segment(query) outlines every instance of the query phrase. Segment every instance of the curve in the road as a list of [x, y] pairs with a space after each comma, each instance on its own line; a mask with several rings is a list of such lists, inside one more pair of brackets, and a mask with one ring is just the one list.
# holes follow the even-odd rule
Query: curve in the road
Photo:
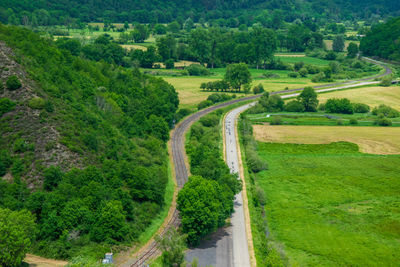
[[[231, 105], [237, 103], [256, 99], [262, 96], [260, 95], [252, 95], [254, 96], [245, 97], [225, 102], [202, 110], [188, 117], [176, 126], [171, 138], [172, 154], [174, 165], [176, 182], [179, 189], [185, 184], [188, 178], [188, 171], [185, 162], [185, 153], [184, 144], [185, 134], [192, 124], [204, 116], [214, 111]], [[384, 73], [371, 77], [354, 80], [343, 82], [327, 84], [314, 87], [314, 89], [349, 84], [371, 80], [385, 76], [392, 73], [391, 69], [381, 62], [365, 57], [362, 59], [381, 66], [385, 69]], [[156, 242], [154, 241], [145, 252], [143, 252], [133, 264], [126, 265], [132, 267], [141, 266], [145, 262], [159, 253], [158, 251]], [[171, 227], [176, 227], [179, 223], [179, 212], [175, 209], [172, 217], [162, 233], [161, 236]], [[272, 92], [271, 95], [278, 94], [284, 94], [301, 91], [305, 88], [299, 88], [295, 89]], [[292, 94], [290, 95], [284, 95], [285, 98], [294, 96], [297, 94]]]

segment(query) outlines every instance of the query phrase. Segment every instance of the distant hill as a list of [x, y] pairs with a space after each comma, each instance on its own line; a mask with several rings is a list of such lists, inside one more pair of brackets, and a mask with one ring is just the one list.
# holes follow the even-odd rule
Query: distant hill
[[[135, 241], [157, 215], [164, 204], [164, 196], [168, 179], [168, 170], [166, 142], [169, 137], [169, 127], [179, 104], [177, 94], [172, 86], [160, 79], [147, 76], [136, 70], [130, 70], [103, 62], [95, 62], [71, 55], [69, 51], [60, 49], [51, 41], [21, 27], [0, 26], [0, 206], [14, 210], [27, 209], [37, 217], [37, 233], [33, 251], [42, 255], [57, 258], [69, 258], [79, 254], [99, 256], [112, 245], [127, 244]], [[79, 253], [83, 247], [85, 252]]]
[[307, 17], [312, 18], [341, 19], [361, 19], [380, 18], [389, 15], [400, 15], [400, 1], [396, 0], [281, 0], [243, 0], [239, 1], [231, 0], [203, 0], [199, 1], [191, 0], [172, 0], [168, 1], [138, 0], [100, 0], [96, 1], [86, 0], [49, 0], [37, 1], [15, 0], [0, 0], [0, 21], [4, 23], [22, 23], [31, 20], [39, 24], [67, 24], [71, 19], [78, 19], [83, 22], [104, 21], [119, 22], [166, 23], [176, 20], [182, 23], [188, 18], [192, 18], [195, 22], [219, 19], [235, 19], [240, 24], [251, 24], [255, 22], [254, 18], [264, 10], [271, 12], [281, 11], [285, 20], [291, 22], [297, 18], [301, 19]]
[[380, 24], [373, 27], [366, 37], [361, 40], [360, 47], [361, 51], [366, 55], [371, 56], [376, 56], [387, 59], [398, 61], [400, 61], [400, 17], [393, 19], [384, 24]]

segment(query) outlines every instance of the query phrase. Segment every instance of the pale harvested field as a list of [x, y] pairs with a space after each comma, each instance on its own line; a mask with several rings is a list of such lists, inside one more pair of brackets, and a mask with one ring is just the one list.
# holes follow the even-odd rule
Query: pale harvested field
[[[328, 50], [332, 50], [332, 48], [333, 40], [324, 40], [324, 42], [326, 46], [326, 47]], [[347, 51], [347, 48], [350, 42], [353, 42], [359, 45], [360, 42], [358, 41], [352, 41], [346, 40], [345, 43], [345, 51]]]
[[147, 51], [147, 47], [142, 46], [138, 45], [121, 45], [123, 48], [128, 50], [129, 51], [133, 49], [139, 49], [143, 51]]
[[69, 263], [68, 262], [56, 260], [48, 259], [33, 255], [29, 254], [27, 254], [24, 260], [24, 262], [28, 263], [30, 267], [62, 267], [67, 265]]
[[327, 99], [332, 98], [347, 98], [353, 102], [357, 102], [366, 104], [373, 107], [383, 104], [390, 106], [395, 109], [400, 111], [400, 86], [383, 87], [377, 86], [372, 87], [368, 87], [349, 90], [338, 91], [329, 93], [320, 94], [318, 97], [321, 103], [325, 103]]
[[362, 127], [340, 126], [286, 126], [254, 125], [253, 127], [255, 139], [263, 142], [286, 143], [311, 144], [327, 144], [340, 141], [345, 141], [357, 144], [359, 147], [361, 152], [375, 154], [400, 154], [400, 127]]

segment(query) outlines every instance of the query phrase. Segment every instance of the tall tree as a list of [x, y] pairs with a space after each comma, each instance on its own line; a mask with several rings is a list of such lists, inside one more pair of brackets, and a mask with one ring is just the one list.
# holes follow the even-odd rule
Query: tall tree
[[243, 84], [247, 84], [251, 82], [252, 81], [251, 76], [251, 74], [246, 63], [239, 63], [237, 64], [232, 64], [227, 67], [225, 75], [225, 80], [230, 84], [232, 88], [234, 88], [239, 91], [240, 91], [241, 88]]
[[17, 211], [12, 211], [8, 209], [4, 209], [0, 208], [0, 266], [19, 266], [30, 248], [32, 240], [34, 239], [35, 227], [34, 219], [30, 212], [25, 210]]
[[304, 106], [305, 111], [310, 112], [314, 112], [318, 109], [317, 108], [319, 102], [317, 98], [317, 94], [313, 88], [311, 87], [305, 87], [298, 97], [297, 98], [300, 103]]
[[342, 35], [336, 35], [333, 41], [332, 47], [333, 51], [338, 52], [342, 52], [344, 51], [345, 43], [344, 36]]
[[201, 64], [203, 64], [209, 61], [210, 59], [212, 47], [211, 44], [211, 40], [208, 31], [202, 28], [199, 28], [192, 31], [191, 32], [189, 38], [189, 46], [190, 50], [195, 57], [199, 60]]
[[348, 51], [347, 56], [350, 58], [355, 58], [357, 55], [359, 51], [358, 45], [356, 43], [353, 42], [349, 43], [349, 44], [347, 48], [347, 53]]
[[177, 48], [176, 45], [176, 41], [174, 37], [172, 35], [168, 34], [168, 35], [161, 37], [156, 40], [156, 44], [158, 52], [164, 62], [168, 60], [169, 59], [176, 59], [176, 52]]
[[254, 52], [256, 64], [258, 69], [260, 63], [263, 63], [265, 69], [266, 62], [272, 58], [273, 54], [276, 49], [277, 45], [276, 35], [272, 30], [264, 28], [259, 27], [255, 27], [251, 33], [251, 42], [254, 48]]

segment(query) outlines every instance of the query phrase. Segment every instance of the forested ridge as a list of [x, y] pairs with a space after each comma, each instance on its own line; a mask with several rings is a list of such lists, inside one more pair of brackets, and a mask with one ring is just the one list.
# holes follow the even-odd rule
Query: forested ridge
[[0, 69], [0, 117], [1, 142], [0, 146], [0, 207], [15, 210], [28, 209], [36, 218], [36, 227], [30, 236], [33, 240], [33, 251], [45, 256], [65, 259], [80, 255], [99, 258], [112, 246], [131, 245], [158, 214], [163, 206], [168, 174], [166, 143], [169, 137], [169, 130], [179, 103], [175, 89], [163, 80], [147, 76], [136, 69], [126, 69], [103, 61], [95, 62], [73, 55], [67, 50], [58, 48], [53, 41], [43, 38], [27, 29], [0, 25], [0, 53], [2, 57]]
[[93, 1], [87, 0], [83, 1], [71, 0], [45, 0], [39, 1], [17, 0], [0, 0], [0, 21], [4, 23], [15, 23], [34, 18], [39, 24], [46, 25], [64, 24], [70, 22], [70, 19], [78, 19], [83, 22], [104, 21], [120, 22], [165, 23], [175, 20], [184, 20], [190, 17], [196, 22], [217, 19], [237, 19], [240, 24], [251, 24], [258, 21], [254, 20], [263, 10], [271, 12], [278, 10], [282, 11], [281, 16], [289, 22], [299, 18], [309, 17], [330, 19], [369, 18], [373, 16], [399, 15], [400, 3], [396, 0], [370, 0], [364, 1], [352, 0], [348, 1], [344, 0], [310, 0], [306, 1], [294, 0], [272, 0], [268, 1], [252, 0], [235, 1], [231, 0], [210, 0], [198, 1], [190, 0], [180, 1], [176, 0], [170, 1], [109, 0]]

